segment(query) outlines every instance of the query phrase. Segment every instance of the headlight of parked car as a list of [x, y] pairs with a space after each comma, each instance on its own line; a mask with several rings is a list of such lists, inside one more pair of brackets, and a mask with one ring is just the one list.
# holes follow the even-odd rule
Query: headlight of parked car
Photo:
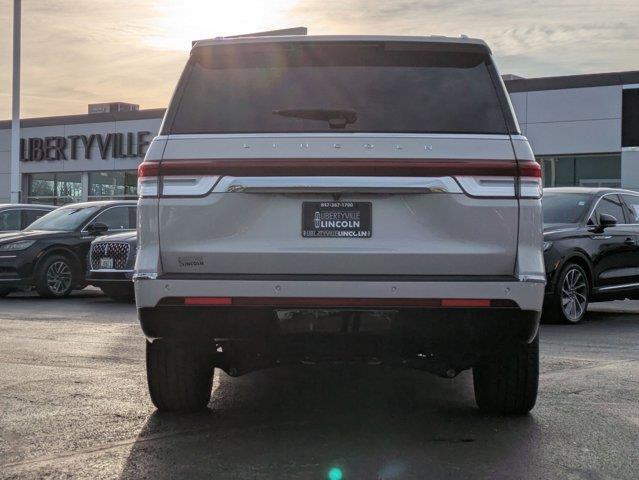
[[543, 246], [543, 250], [544, 252], [548, 250], [552, 247], [553, 242], [551, 241], [544, 241]]
[[18, 251], [26, 249], [33, 245], [35, 242], [35, 240], [23, 240], [0, 245], [0, 251]]

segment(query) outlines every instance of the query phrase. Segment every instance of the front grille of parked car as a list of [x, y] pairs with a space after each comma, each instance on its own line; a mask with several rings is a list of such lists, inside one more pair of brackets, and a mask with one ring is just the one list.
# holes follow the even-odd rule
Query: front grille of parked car
[[126, 269], [130, 251], [130, 244], [123, 242], [96, 242], [91, 247], [90, 256], [91, 270], [101, 270], [101, 258], [113, 258], [113, 269], [120, 270]]

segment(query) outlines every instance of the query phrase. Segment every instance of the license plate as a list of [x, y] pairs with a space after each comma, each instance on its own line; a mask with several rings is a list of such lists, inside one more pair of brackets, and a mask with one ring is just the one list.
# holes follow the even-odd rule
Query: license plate
[[100, 261], [100, 268], [103, 269], [113, 269], [113, 259], [111, 258], [101, 258]]
[[302, 202], [302, 237], [351, 238], [370, 238], [372, 234], [372, 202]]

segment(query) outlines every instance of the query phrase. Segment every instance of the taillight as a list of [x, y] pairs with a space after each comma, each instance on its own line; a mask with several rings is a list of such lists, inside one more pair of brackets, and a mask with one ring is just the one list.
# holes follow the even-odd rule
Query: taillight
[[154, 176], [155, 177], [138, 177], [137, 186], [138, 193], [139, 197], [145, 197], [145, 198], [158, 196], [158, 177]]
[[519, 162], [519, 169], [520, 174], [519, 183], [519, 194], [520, 198], [530, 198], [537, 199], [542, 197], [542, 189], [541, 168], [540, 164], [535, 161], [530, 161], [528, 162]]
[[541, 178], [527, 177], [520, 177], [519, 183], [520, 181], [519, 196], [521, 198], [528, 198], [537, 199], [541, 198], [542, 194], [542, 183]]
[[184, 176], [161, 176], [160, 196], [166, 197], [173, 196], [202, 196], [208, 194], [216, 184], [220, 176], [207, 176], [203, 175], [193, 176], [188, 175]]
[[466, 194], [474, 197], [507, 198], [541, 198], [542, 193], [541, 168], [537, 162], [533, 161], [529, 162], [520, 162], [518, 165], [520, 177], [510, 176], [454, 176]]
[[480, 176], [457, 176], [456, 178], [462, 188], [468, 195], [476, 197], [500, 197], [513, 198], [515, 195], [515, 177]]
[[185, 196], [202, 196], [208, 194], [218, 181], [219, 176], [205, 175], [178, 175], [164, 176], [158, 175], [159, 171], [159, 164], [148, 162], [140, 165], [138, 169], [138, 193], [140, 197], [156, 197], [160, 196], [164, 197]]
[[144, 162], [138, 166], [138, 178], [137, 182], [138, 196], [142, 198], [154, 197], [158, 196], [159, 177], [158, 176], [159, 164], [156, 162]]
[[308, 159], [301, 161], [294, 159], [240, 159], [163, 160], [161, 167], [159, 162], [143, 162], [138, 169], [138, 189], [140, 197], [202, 196], [208, 194], [215, 186], [223, 175], [240, 176], [296, 176], [300, 175], [323, 176], [359, 176], [420, 177], [441, 176], [454, 177], [466, 194], [473, 197], [496, 198], [542, 198], [541, 166], [536, 161], [474, 160], [451, 160], [381, 159], [358, 159]]

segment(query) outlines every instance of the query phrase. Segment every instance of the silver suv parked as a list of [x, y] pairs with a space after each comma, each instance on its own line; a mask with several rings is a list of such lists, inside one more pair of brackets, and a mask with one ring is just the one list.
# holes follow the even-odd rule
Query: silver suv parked
[[477, 404], [484, 412], [526, 413], [535, 405], [538, 376], [538, 327], [545, 282], [541, 232], [540, 173], [526, 138], [522, 136], [489, 49], [482, 40], [440, 37], [324, 36], [220, 39], [196, 42], [160, 129], [139, 169], [139, 244], [135, 288], [140, 322], [147, 339], [147, 370], [151, 399], [160, 410], [194, 410], [207, 406], [215, 367], [234, 377], [261, 368], [300, 362], [354, 361], [411, 367], [451, 378], [472, 367]]

